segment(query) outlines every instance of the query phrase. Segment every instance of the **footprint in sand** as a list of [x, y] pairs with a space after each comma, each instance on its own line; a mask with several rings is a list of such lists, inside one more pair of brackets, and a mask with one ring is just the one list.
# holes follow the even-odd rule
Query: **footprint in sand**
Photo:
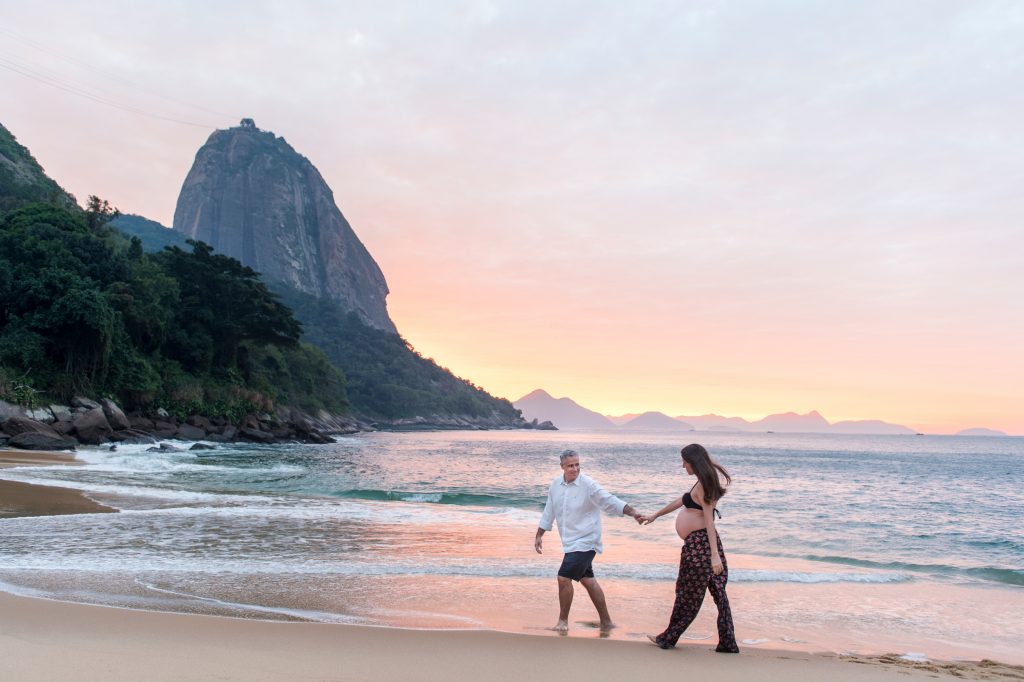
[[[576, 621], [576, 624], [582, 627], [590, 629], [602, 629], [601, 625], [599, 621]], [[609, 629], [616, 629], [618, 626], [613, 623]]]
[[578, 621], [575, 623], [585, 629], [594, 630], [598, 630], [600, 638], [609, 638], [612, 632], [617, 626], [613, 624], [611, 627], [606, 628], [602, 627], [599, 621]]

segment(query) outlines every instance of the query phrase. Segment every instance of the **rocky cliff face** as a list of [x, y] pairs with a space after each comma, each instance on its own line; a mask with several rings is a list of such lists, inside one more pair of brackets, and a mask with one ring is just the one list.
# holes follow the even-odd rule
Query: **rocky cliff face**
[[383, 274], [336, 205], [331, 190], [312, 163], [275, 134], [257, 129], [250, 119], [243, 119], [242, 126], [214, 132], [198, 153], [179, 195], [172, 228], [184, 235], [210, 244], [216, 251], [233, 257], [273, 280], [279, 280], [303, 292], [338, 302], [342, 307], [358, 314], [369, 326], [397, 334], [386, 310], [387, 285]]

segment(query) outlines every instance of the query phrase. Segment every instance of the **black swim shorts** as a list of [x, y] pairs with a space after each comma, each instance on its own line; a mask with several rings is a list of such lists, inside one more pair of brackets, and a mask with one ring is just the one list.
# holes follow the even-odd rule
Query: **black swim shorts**
[[558, 571], [558, 576], [568, 578], [572, 580], [579, 581], [583, 578], [593, 578], [592, 562], [596, 555], [596, 550], [584, 551], [570, 552], [565, 554], [561, 565]]

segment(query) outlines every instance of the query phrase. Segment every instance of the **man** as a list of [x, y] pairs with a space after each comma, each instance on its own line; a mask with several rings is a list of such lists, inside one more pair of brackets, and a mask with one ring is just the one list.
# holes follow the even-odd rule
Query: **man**
[[601, 510], [611, 514], [631, 516], [640, 523], [643, 517], [628, 504], [607, 492], [591, 478], [580, 473], [579, 455], [574, 450], [566, 450], [560, 456], [560, 465], [563, 473], [554, 479], [549, 488], [546, 504], [535, 536], [535, 550], [542, 554], [542, 535], [551, 529], [553, 520], [557, 522], [564, 557], [558, 572], [559, 618], [554, 630], [563, 633], [568, 631], [568, 618], [574, 594], [573, 580], [580, 582], [587, 591], [599, 614], [601, 632], [607, 632], [615, 627], [608, 612], [604, 594], [593, 573], [592, 562], [596, 554], [602, 552]]

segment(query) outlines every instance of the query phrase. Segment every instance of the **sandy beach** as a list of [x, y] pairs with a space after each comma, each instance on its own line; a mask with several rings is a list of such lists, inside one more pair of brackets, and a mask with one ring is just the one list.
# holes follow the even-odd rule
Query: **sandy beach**
[[684, 673], [694, 679], [779, 681], [798, 679], [861, 682], [952, 677], [993, 680], [1024, 679], [1023, 669], [991, 663], [913, 663], [885, 657], [838, 657], [768, 651], [746, 652], [736, 656], [715, 654], [708, 646], [681, 646], [669, 652], [636, 642], [604, 641], [592, 636], [536, 636], [476, 631], [425, 631], [310, 623], [286, 623], [140, 611], [56, 602], [0, 594], [0, 678], [7, 680], [154, 680], [457, 680], [587, 680], [668, 679]]
[[0, 449], [0, 469], [18, 466], [63, 465], [74, 465], [79, 464], [73, 455], [66, 453], [17, 450], [6, 450]]
[[[50, 486], [33, 485], [12, 481], [0, 480], [0, 518], [23, 516], [116, 512], [117, 510], [93, 501], [82, 493], [73, 489]], [[0, 468], [21, 466], [60, 465], [75, 465], [76, 461], [72, 455], [60, 453], [0, 450]]]

